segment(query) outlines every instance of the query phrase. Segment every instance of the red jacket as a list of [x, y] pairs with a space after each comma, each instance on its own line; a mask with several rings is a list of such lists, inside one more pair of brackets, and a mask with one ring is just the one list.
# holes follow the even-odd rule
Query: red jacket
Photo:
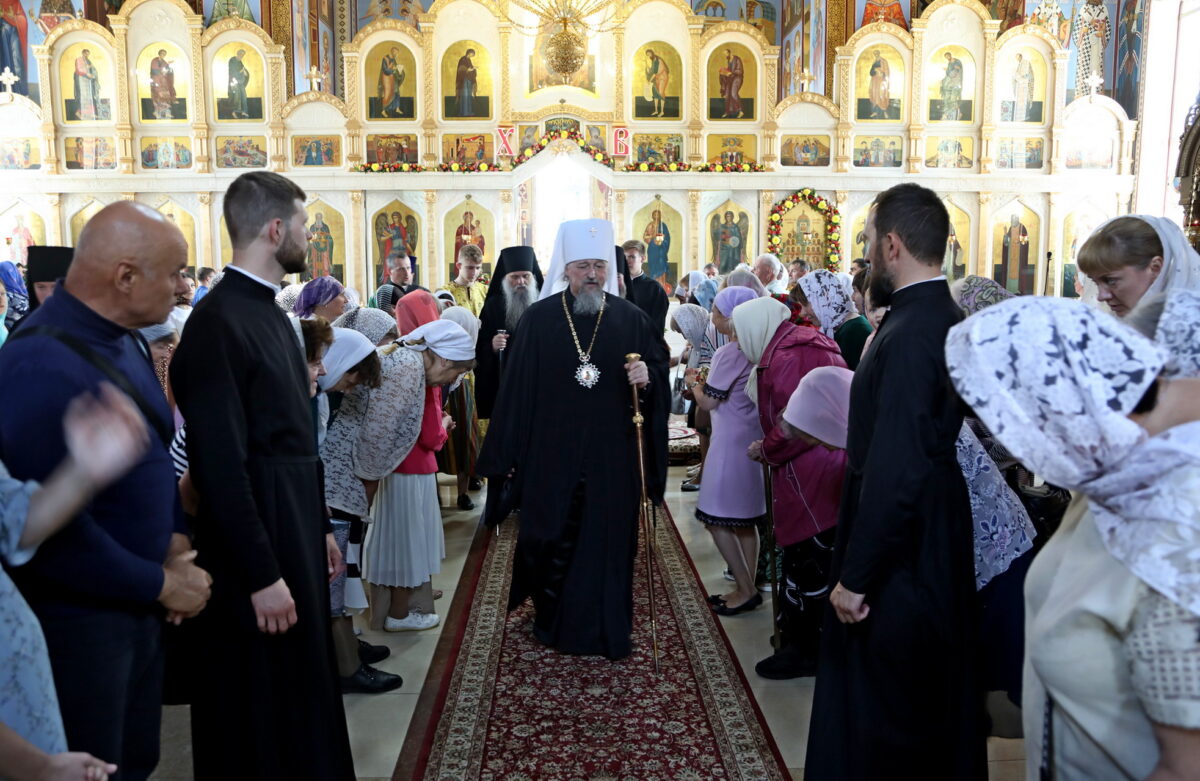
[[846, 367], [838, 345], [819, 331], [785, 322], [780, 325], [758, 364], [758, 412], [765, 436], [763, 443], [763, 455], [772, 466], [773, 508], [776, 540], [782, 546], [798, 543], [834, 526], [837, 521], [846, 466], [845, 450], [831, 451], [820, 445], [810, 445], [798, 438], [789, 440], [783, 434], [778, 424], [790, 398], [802, 378], [812, 369], [824, 366]]
[[440, 450], [449, 436], [442, 423], [441, 387], [427, 388], [421, 431], [413, 448], [394, 472], [404, 474], [433, 474], [437, 472], [436, 452]]

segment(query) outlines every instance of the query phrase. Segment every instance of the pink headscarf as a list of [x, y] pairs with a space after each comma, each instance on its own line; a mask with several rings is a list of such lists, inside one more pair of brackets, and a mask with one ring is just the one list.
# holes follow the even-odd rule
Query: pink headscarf
[[855, 373], [845, 368], [830, 366], [814, 368], [805, 375], [792, 395], [783, 414], [783, 419], [793, 427], [831, 446], [841, 449], [846, 447], [850, 398], [850, 388]]
[[730, 287], [718, 292], [713, 305], [724, 317], [731, 317], [734, 309], [741, 304], [759, 297], [754, 291], [746, 287]]

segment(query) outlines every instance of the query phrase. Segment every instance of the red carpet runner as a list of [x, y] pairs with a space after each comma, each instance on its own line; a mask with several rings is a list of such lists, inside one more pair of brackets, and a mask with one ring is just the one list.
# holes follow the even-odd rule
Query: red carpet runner
[[432, 781], [590, 781], [711, 780], [788, 779], [787, 771], [717, 620], [705, 602], [705, 593], [671, 519], [660, 514], [655, 582], [662, 674], [653, 673], [644, 560], [640, 551], [634, 581], [634, 654], [622, 661], [562, 655], [538, 643], [531, 635], [532, 608], [529, 604], [507, 615], [505, 611], [517, 526], [508, 521], [493, 534], [483, 532], [476, 538], [393, 778]]

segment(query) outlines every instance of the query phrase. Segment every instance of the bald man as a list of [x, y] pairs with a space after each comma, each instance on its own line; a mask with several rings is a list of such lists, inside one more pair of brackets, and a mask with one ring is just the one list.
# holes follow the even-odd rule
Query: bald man
[[155, 438], [139, 465], [97, 496], [62, 533], [44, 543], [29, 563], [14, 570], [14, 579], [40, 621], [48, 647], [69, 748], [116, 762], [122, 779], [147, 779], [158, 762], [163, 668], [162, 631], [165, 618], [178, 622], [199, 613], [208, 599], [210, 578], [193, 563], [167, 446], [172, 433], [171, 416], [144, 342], [133, 330], [164, 321], [185, 286], [186, 244], [177, 227], [157, 211], [131, 201], [106, 206], [83, 228], [68, 275], [0, 352], [0, 458], [16, 479], [44, 481], [67, 454], [61, 421], [70, 400], [108, 380], [135, 400]]

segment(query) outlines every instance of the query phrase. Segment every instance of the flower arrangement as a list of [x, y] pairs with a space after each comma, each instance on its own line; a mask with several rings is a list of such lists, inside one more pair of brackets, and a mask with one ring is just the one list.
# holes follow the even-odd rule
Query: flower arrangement
[[695, 166], [690, 170], [698, 172], [732, 173], [755, 172], [762, 172], [766, 170], [764, 165], [754, 162], [749, 163], [732, 164], [714, 163], [707, 163]]
[[596, 162], [610, 169], [614, 167], [614, 163], [612, 159], [604, 150], [589, 143], [580, 132], [573, 130], [559, 130], [544, 134], [531, 146], [512, 157], [512, 167], [515, 168], [531, 159], [551, 143], [557, 140], [569, 140], [575, 142], [581, 150]]
[[632, 162], [624, 165], [623, 170], [627, 172], [685, 172], [693, 170], [692, 166], [688, 163], [678, 162], [665, 163], [659, 162]]
[[842, 218], [836, 207], [825, 198], [817, 194], [810, 188], [804, 188], [789, 195], [773, 206], [769, 216], [767, 229], [768, 243], [772, 252], [778, 252], [783, 243], [783, 216], [802, 203], [808, 205], [824, 217], [825, 227], [826, 253], [824, 263], [826, 269], [835, 272], [839, 270], [841, 259], [841, 227]]
[[452, 161], [437, 164], [433, 170], [441, 172], [452, 172], [456, 173], [465, 172], [494, 172], [500, 170], [496, 164], [487, 162], [476, 162], [472, 161], [463, 163]]
[[427, 170], [425, 167], [414, 163], [364, 163], [357, 166], [352, 170], [364, 173], [419, 173]]

